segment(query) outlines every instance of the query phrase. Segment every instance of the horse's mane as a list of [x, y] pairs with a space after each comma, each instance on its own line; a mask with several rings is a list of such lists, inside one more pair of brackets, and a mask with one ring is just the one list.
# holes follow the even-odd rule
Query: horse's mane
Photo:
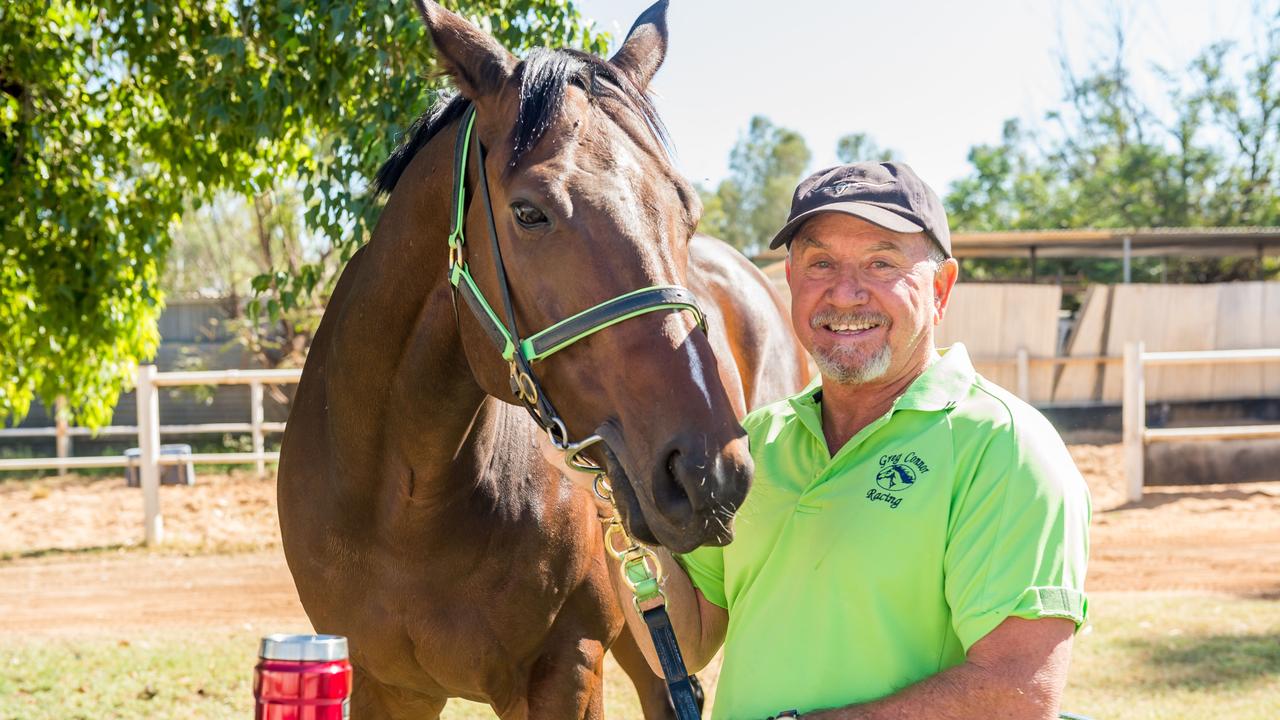
[[[668, 135], [648, 94], [637, 87], [627, 74], [601, 58], [580, 51], [568, 49], [551, 50], [538, 48], [531, 51], [515, 70], [520, 78], [520, 101], [516, 124], [513, 130], [513, 165], [539, 142], [564, 104], [567, 87], [572, 84], [585, 90], [592, 99], [609, 97], [620, 100], [639, 114], [664, 149], [669, 148]], [[444, 128], [460, 117], [467, 107], [468, 100], [458, 94], [442, 97], [412, 124], [404, 141], [377, 172], [374, 189], [379, 193], [390, 193], [416, 154]]]

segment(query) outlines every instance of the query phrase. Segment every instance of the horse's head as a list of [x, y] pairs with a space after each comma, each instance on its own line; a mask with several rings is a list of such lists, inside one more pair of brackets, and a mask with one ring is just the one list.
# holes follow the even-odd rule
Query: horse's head
[[[476, 109], [475, 132], [484, 149], [493, 216], [518, 330], [525, 337], [595, 305], [642, 288], [686, 285], [687, 251], [702, 209], [695, 192], [670, 164], [662, 129], [645, 90], [666, 52], [665, 0], [642, 15], [615, 56], [607, 61], [572, 50], [535, 50], [523, 62], [468, 22], [426, 0], [418, 1], [445, 70]], [[689, 310], [668, 309], [638, 315], [587, 337], [533, 366], [544, 394], [552, 400], [574, 439], [598, 433], [608, 444], [588, 451], [607, 467], [624, 523], [635, 538], [683, 552], [705, 543], [722, 544], [730, 540], [729, 518], [746, 496], [752, 469], [746, 439], [723, 385], [708, 340]], [[486, 206], [473, 190], [465, 221], [468, 265], [481, 291], [501, 317], [504, 313]], [[474, 317], [463, 309], [460, 322], [468, 361], [478, 382], [490, 394], [514, 403], [509, 368]], [[476, 171], [471, 168], [467, 186], [475, 189]]]

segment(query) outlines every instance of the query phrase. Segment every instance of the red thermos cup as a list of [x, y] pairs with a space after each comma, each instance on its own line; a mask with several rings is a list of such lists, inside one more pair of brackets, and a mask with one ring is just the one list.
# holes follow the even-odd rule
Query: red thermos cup
[[347, 638], [330, 635], [278, 635], [263, 637], [260, 647], [260, 661], [255, 669], [254, 691], [256, 701], [255, 720], [347, 720], [349, 716], [349, 700], [352, 688], [352, 668], [348, 660]]

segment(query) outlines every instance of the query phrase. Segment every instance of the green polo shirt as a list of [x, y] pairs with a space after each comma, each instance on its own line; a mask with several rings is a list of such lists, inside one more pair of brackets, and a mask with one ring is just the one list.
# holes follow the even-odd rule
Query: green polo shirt
[[1008, 617], [1067, 617], [1080, 626], [1088, 608], [1083, 590], [1090, 506], [1088, 490], [1056, 430], [1035, 409], [977, 375], [962, 344], [949, 349], [897, 399], [890, 411], [859, 432], [831, 456], [821, 428], [821, 387], [817, 382], [796, 396], [758, 410], [744, 419], [755, 462], [755, 480], [736, 520], [736, 539], [725, 548], [700, 548], [680, 559], [706, 600], [728, 609], [729, 621], [713, 718], [729, 720], [755, 720], [792, 707], [804, 712], [879, 699], [964, 661], [966, 650]]

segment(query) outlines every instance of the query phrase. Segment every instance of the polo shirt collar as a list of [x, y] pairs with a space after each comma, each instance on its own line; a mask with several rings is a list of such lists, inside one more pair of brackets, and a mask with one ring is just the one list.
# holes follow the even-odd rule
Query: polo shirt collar
[[[966, 348], [961, 342], [940, 351], [937, 359], [908, 388], [894, 403], [890, 414], [900, 410], [939, 411], [952, 409], [964, 398], [976, 378], [976, 373]], [[800, 393], [792, 397], [789, 402], [803, 424], [817, 437], [823, 438], [821, 408], [822, 379], [820, 374]]]
[[928, 411], [949, 410], [961, 402], [976, 379], [976, 373], [966, 348], [961, 342], [939, 352], [940, 357], [920, 376], [894, 404], [894, 410], [911, 410]]

